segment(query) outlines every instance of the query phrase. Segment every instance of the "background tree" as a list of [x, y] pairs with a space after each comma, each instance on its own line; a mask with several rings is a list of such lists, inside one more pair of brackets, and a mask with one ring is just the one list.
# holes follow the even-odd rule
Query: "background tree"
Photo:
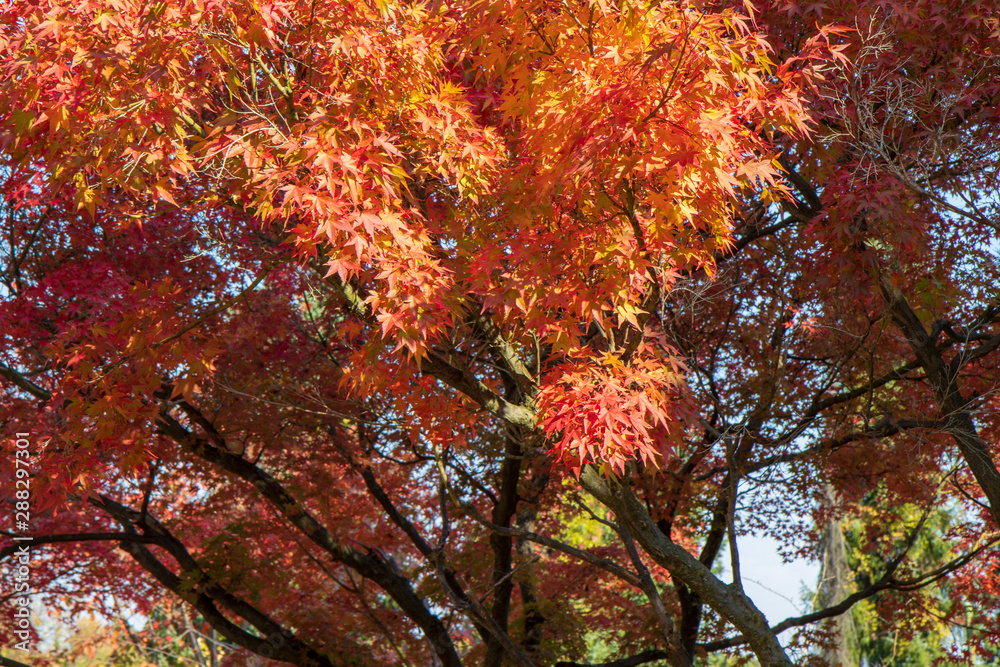
[[[867, 599], [892, 612], [890, 624], [961, 623], [969, 632], [946, 649], [950, 660], [975, 661], [995, 640], [1000, 475], [995, 464], [1000, 309], [996, 233], [997, 20], [987, 3], [813, 5], [459, 0], [423, 4], [288, 0], [257, 5], [211, 0], [59, 4], [30, 0], [5, 9], [0, 45], [0, 149], [4, 158], [2, 362], [4, 451], [18, 433], [30, 433], [30, 464], [5, 466], [0, 481], [14, 503], [17, 469], [30, 469], [34, 581], [43, 600], [72, 614], [115, 598], [150, 616], [165, 593], [186, 604], [232, 646], [232, 665], [264, 659], [301, 665], [573, 665], [605, 655], [615, 664], [693, 665], [715, 654], [778, 666], [813, 658], [835, 642], [829, 621]], [[830, 515], [858, 520], [857, 546], [867, 575], [841, 602], [771, 626], [741, 587], [738, 536], [762, 532], [811, 554]], [[950, 513], [941, 559], [927, 561], [914, 549]], [[727, 544], [732, 585], [711, 573]], [[776, 636], [789, 627], [803, 629], [786, 648]], [[937, 608], [918, 605], [932, 590]]]

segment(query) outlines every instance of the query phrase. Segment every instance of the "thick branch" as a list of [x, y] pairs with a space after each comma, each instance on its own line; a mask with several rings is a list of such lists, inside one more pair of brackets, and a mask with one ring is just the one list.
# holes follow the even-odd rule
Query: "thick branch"
[[[147, 543], [156, 543], [160, 540], [156, 537], [124, 532], [97, 532], [93, 533], [74, 533], [47, 535], [34, 535], [30, 543], [32, 547], [49, 544], [102, 541], [109, 541]], [[18, 552], [23, 544], [4, 547], [0, 552], [0, 560]]]
[[554, 667], [635, 667], [652, 662], [663, 660], [668, 658], [666, 651], [661, 650], [648, 650], [636, 655], [607, 662], [597, 663], [581, 663], [569, 661], [561, 661], [556, 663]]
[[337, 561], [353, 569], [380, 586], [423, 631], [446, 667], [461, 667], [461, 662], [446, 628], [437, 616], [431, 613], [420, 597], [416, 594], [407, 578], [398, 572], [394, 565], [371, 553], [365, 554], [353, 548], [343, 545], [290, 494], [278, 480], [240, 456], [215, 446], [203, 439], [195, 437], [169, 415], [161, 414], [161, 431], [174, 440], [185, 450], [232, 473], [251, 484], [293, 525]]
[[679, 579], [704, 601], [748, 637], [750, 645], [763, 667], [782, 666], [791, 667], [791, 663], [763, 615], [744, 594], [720, 581], [709, 569], [681, 547], [671, 542], [659, 530], [646, 510], [627, 486], [615, 479], [603, 477], [593, 466], [587, 465], [581, 473], [581, 482], [585, 489], [613, 511], [655, 561]]
[[[121, 548], [125, 551], [165, 587], [180, 598], [195, 607], [211, 625], [235, 643], [261, 656], [280, 660], [304, 667], [334, 667], [330, 660], [305, 644], [286, 629], [259, 610], [225, 590], [220, 583], [207, 575], [200, 567], [181, 542], [156, 520], [147, 516], [143, 528], [153, 534], [157, 543], [174, 556], [181, 568], [182, 577], [174, 573], [150, 551], [136, 541], [121, 540]], [[117, 520], [126, 532], [138, 536], [134, 522], [142, 515], [103, 496], [100, 501], [91, 501]], [[216, 606], [217, 602], [248, 622], [265, 636], [261, 637], [250, 634], [226, 618]]]
[[[492, 414], [515, 426], [532, 430], [535, 425], [535, 410], [508, 402], [473, 375], [450, 364], [432, 351], [428, 351], [428, 355], [419, 362], [420, 369], [423, 374], [431, 376], [462, 393]], [[340, 280], [338, 276], [332, 275], [325, 280], [338, 290], [350, 312], [372, 326], [377, 326], [368, 306], [363, 297], [351, 283]], [[532, 396], [534, 391], [528, 389], [530, 375], [504, 340], [498, 334], [493, 336], [490, 343], [498, 353], [510, 362], [510, 369]], [[314, 269], [323, 276], [324, 272], [320, 265], [315, 265]], [[488, 327], [488, 322], [484, 319], [479, 323]], [[490, 328], [491, 333], [497, 333]]]
[[1, 363], [0, 364], [0, 376], [6, 379], [19, 388], [40, 400], [47, 401], [51, 400], [52, 394], [13, 369]]
[[420, 367], [423, 374], [432, 376], [468, 397], [492, 414], [505, 421], [513, 426], [533, 430], [535, 426], [535, 411], [529, 408], [511, 403], [507, 401], [470, 373], [461, 370], [443, 360], [440, 356], [430, 352], [421, 362]]
[[955, 440], [961, 453], [988, 500], [991, 514], [995, 522], [1000, 526], [1000, 474], [985, 444], [980, 437], [968, 409], [968, 404], [959, 391], [957, 373], [948, 368], [939, 351], [900, 289], [893, 283], [888, 272], [884, 271], [880, 277], [880, 287], [893, 320], [903, 334], [926, 373], [943, 411], [947, 430]]
[[530, 541], [579, 559], [612, 574], [634, 586], [641, 587], [641, 582], [638, 575], [610, 560], [596, 556], [586, 551], [572, 546], [551, 538], [518, 528], [505, 528], [494, 524], [486, 520], [472, 504], [464, 504], [463, 508], [467, 510], [474, 519], [492, 531], [501, 534], [513, 536], [519, 539]]
[[[507, 633], [511, 598], [514, 582], [509, 576], [513, 560], [513, 540], [511, 536], [493, 532], [488, 539], [494, 556], [493, 569], [490, 581], [494, 594], [491, 617], [498, 627]], [[518, 439], [508, 435], [505, 439], [505, 455], [500, 472], [498, 501], [493, 508], [492, 523], [505, 528], [509, 527], [515, 515], [518, 498], [517, 490], [521, 469], [521, 448]], [[503, 657], [503, 647], [497, 639], [491, 637], [487, 642], [487, 649], [483, 667], [500, 667]]]

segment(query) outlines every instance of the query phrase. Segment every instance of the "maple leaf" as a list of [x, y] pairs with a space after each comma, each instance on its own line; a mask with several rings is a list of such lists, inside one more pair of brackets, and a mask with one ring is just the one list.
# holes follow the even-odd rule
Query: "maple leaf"
[[[55, 659], [127, 662], [132, 649], [108, 640], [110, 628], [130, 628], [143, 646], [194, 664], [248, 664], [259, 657], [291, 664], [580, 664], [597, 636], [621, 662], [747, 659], [750, 650], [762, 665], [792, 664], [775, 630], [789, 628], [812, 658], [826, 655], [840, 626], [815, 625], [851, 606], [872, 665], [888, 638], [898, 659], [933, 628], [935, 660], [950, 664], [990, 654], [1000, 586], [992, 545], [1000, 512], [997, 283], [996, 16], [990, 3], [728, 2], [694, 6], [673, 2], [443, 0], [432, 3], [326, 0], [135, 2], [25, 0], [7, 5], [0, 23], [0, 430], [16, 451], [0, 472], [9, 506], [30, 503], [33, 596], [69, 619], [93, 608], [105, 624]], [[786, 553], [824, 554], [817, 612], [771, 626], [740, 581], [740, 548], [730, 549], [731, 585], [711, 573], [723, 546], [751, 531], [778, 539]], [[978, 630], [946, 643], [946, 618]], [[0, 615], [0, 638], [18, 640], [12, 611]], [[12, 559], [19, 545], [6, 535], [0, 557]]]

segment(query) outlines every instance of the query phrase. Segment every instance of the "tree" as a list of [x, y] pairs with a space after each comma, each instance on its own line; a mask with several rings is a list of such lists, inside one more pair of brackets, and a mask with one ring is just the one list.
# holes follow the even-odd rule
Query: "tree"
[[[997, 22], [987, 2], [862, 3], [833, 11], [822, 5], [458, 0], [412, 3], [293, 0], [245, 4], [213, 0], [51, 2], [27, 0], [5, 9], [0, 62], [0, 145], [4, 161], [2, 358], [5, 495], [30, 514], [2, 551], [7, 563], [31, 533], [31, 582], [41, 599], [70, 613], [120, 599], [147, 615], [163, 593], [182, 601], [237, 650], [226, 657], [232, 664], [363, 665], [581, 665], [597, 642], [615, 665], [688, 665], [749, 650], [762, 665], [782, 665], [835, 644], [829, 621], [865, 600], [890, 600], [892, 614], [914, 626], [937, 612], [971, 630], [946, 651], [972, 662], [995, 640], [1000, 475], [996, 469], [999, 312], [996, 232]], [[771, 625], [741, 587], [738, 537], [764, 531], [809, 554], [831, 516], [859, 518], [869, 576], [831, 606]], [[929, 567], [909, 552], [944, 508], [952, 513], [946, 559]], [[730, 546], [731, 586], [711, 573], [724, 544]], [[946, 591], [947, 606], [922, 607], [923, 591]], [[787, 628], [803, 629], [789, 650], [776, 637]]]

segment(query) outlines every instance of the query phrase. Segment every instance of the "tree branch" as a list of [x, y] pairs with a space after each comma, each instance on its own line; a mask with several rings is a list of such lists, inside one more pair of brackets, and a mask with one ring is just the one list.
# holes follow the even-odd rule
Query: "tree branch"
[[939, 351], [900, 289], [894, 284], [888, 271], [883, 269], [879, 278], [879, 285], [891, 316], [926, 372], [941, 407], [946, 425], [945, 430], [951, 434], [965, 460], [989, 501], [991, 516], [1000, 527], [1000, 475], [987, 447], [979, 435], [968, 409], [968, 404], [959, 391], [957, 372], [953, 372], [945, 363]]
[[672, 543], [660, 532], [644, 507], [637, 500], [627, 485], [612, 477], [603, 477], [593, 465], [586, 465], [581, 472], [581, 483], [587, 491], [615, 512], [616, 516], [625, 524], [651, 557], [686, 585], [711, 607], [748, 637], [751, 647], [764, 667], [791, 667], [791, 663], [763, 615], [746, 595], [720, 581], [709, 569], [681, 547]]
[[[237, 455], [193, 435], [167, 413], [161, 413], [159, 423], [161, 432], [175, 441], [185, 450], [232, 473], [253, 485], [278, 511], [283, 517], [337, 561], [353, 569], [380, 586], [421, 629], [427, 636], [445, 667], [461, 667], [461, 661], [446, 628], [437, 616], [432, 613], [413, 589], [408, 579], [392, 564], [372, 554], [366, 554], [342, 544], [289, 493], [280, 482], [254, 464]], [[187, 409], [194, 409], [188, 404]]]
[[[156, 538], [156, 543], [164, 548], [177, 560], [183, 576], [176, 575], [148, 549], [135, 541], [121, 541], [121, 547], [167, 589], [196, 608], [211, 625], [235, 643], [263, 657], [281, 660], [303, 667], [334, 667], [327, 657], [312, 649], [264, 613], [228, 592], [220, 583], [205, 573], [180, 541], [154, 518], [147, 515], [143, 528]], [[138, 535], [135, 522], [141, 517], [141, 513], [126, 507], [102, 495], [99, 500], [94, 498], [91, 503], [106, 512], [121, 524], [126, 533]], [[261, 637], [250, 634], [226, 618], [216, 606], [217, 602], [244, 619], [265, 636]]]
[[[30, 543], [32, 547], [41, 545], [52, 544], [80, 542], [109, 541], [147, 543], [158, 543], [159, 539], [153, 536], [142, 535], [126, 532], [97, 532], [93, 533], [73, 533], [46, 535], [34, 535]], [[0, 560], [18, 552], [22, 545], [13, 545], [0, 549]]]

